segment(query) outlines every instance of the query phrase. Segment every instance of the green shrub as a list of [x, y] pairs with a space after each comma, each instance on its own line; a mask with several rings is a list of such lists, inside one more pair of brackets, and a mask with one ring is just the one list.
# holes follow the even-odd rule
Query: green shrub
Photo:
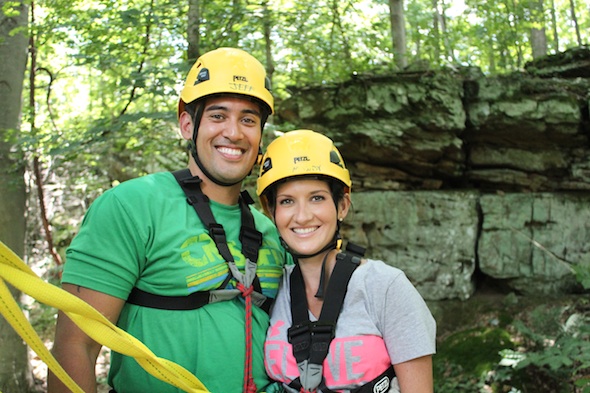
[[500, 351], [514, 347], [509, 334], [505, 329], [495, 328], [475, 328], [457, 332], [453, 334], [440, 343], [434, 361], [435, 393], [471, 393], [483, 391], [489, 372], [493, 370], [501, 360]]
[[494, 392], [503, 392], [507, 385], [511, 386], [521, 392], [534, 391], [540, 393], [590, 393], [590, 317], [588, 313], [588, 300], [579, 300], [573, 307], [551, 307], [541, 306], [536, 308], [531, 314], [528, 323], [519, 319], [513, 323], [515, 334], [519, 337], [518, 350], [508, 349], [501, 352], [502, 358], [494, 375]]

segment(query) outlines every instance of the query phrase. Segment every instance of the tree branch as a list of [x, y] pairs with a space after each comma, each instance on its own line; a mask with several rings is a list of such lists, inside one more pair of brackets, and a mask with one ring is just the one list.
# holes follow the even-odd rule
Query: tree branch
[[136, 77], [127, 102], [125, 106], [120, 113], [119, 117], [123, 116], [126, 112], [128, 108], [134, 100], [135, 94], [138, 88], [138, 83], [137, 78], [142, 73], [145, 62], [146, 56], [149, 50], [150, 38], [153, 17], [154, 4], [153, 0], [150, 3], [150, 10], [147, 21], [145, 29], [145, 37], [143, 49], [140, 63], [136, 73]]

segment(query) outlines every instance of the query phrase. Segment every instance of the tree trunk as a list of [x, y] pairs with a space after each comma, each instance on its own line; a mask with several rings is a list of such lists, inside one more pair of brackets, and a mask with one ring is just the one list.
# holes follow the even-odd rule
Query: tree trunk
[[439, 23], [440, 27], [441, 35], [443, 39], [443, 46], [448, 59], [445, 60], [449, 61], [456, 62], [456, 61], [453, 49], [449, 41], [449, 36], [446, 25], [447, 21], [446, 14], [446, 6], [443, 0], [442, 0], [440, 5], [440, 9], [437, 13], [440, 19]]
[[[340, 13], [339, 6], [340, 2], [337, 0], [332, 0], [331, 7], [332, 12], [333, 28], [331, 37], [341, 37], [341, 42], [343, 50], [343, 54], [346, 61], [350, 64], [352, 57], [350, 47], [346, 33], [345, 29], [342, 26], [342, 18], [340, 17]], [[338, 38], [334, 38], [331, 42], [335, 42]]]
[[533, 59], [537, 59], [546, 55], [547, 53], [547, 42], [545, 28], [538, 29], [533, 27], [531, 30], [531, 39], [532, 53]]
[[436, 60], [436, 64], [440, 64], [441, 58], [440, 60], [441, 55], [440, 46], [441, 48], [440, 37], [441, 34], [440, 29], [440, 17], [438, 9], [438, 0], [432, 0], [433, 18], [433, 26], [432, 35], [434, 42], [434, 56]]
[[406, 40], [405, 21], [403, 4], [403, 0], [389, 0], [390, 12], [390, 19], [392, 39], [392, 44], [395, 63], [401, 70], [407, 66], [406, 47]]
[[187, 27], [187, 36], [188, 46], [187, 59], [189, 64], [192, 65], [200, 55], [200, 0], [189, 0], [189, 5]]
[[[515, 38], [519, 35], [517, 26], [522, 23], [521, 18], [518, 16], [517, 7], [515, 0], [511, 0], [510, 2], [505, 2], [506, 16], [512, 33]], [[515, 46], [517, 54], [516, 69], [519, 69], [523, 63], [523, 53], [522, 44], [519, 42], [515, 42]]]
[[[0, 83], [0, 239], [19, 256], [24, 256], [25, 230], [25, 203], [26, 195], [24, 181], [24, 170], [22, 154], [15, 148], [19, 130], [23, 82], [27, 59], [27, 43], [26, 30], [19, 30], [15, 35], [16, 29], [27, 29], [28, 7], [24, 1], [16, 1], [0, 0], [0, 21]], [[32, 391], [32, 380], [28, 362], [27, 349], [22, 340], [4, 319], [0, 317], [0, 392], [23, 393]], [[18, 299], [20, 294], [14, 291], [14, 296]]]
[[496, 65], [494, 49], [495, 42], [491, 39], [490, 38], [489, 43], [488, 59], [489, 65], [489, 71], [493, 73], [496, 71]]
[[551, 20], [553, 36], [555, 50], [555, 54], [559, 52], [559, 37], [557, 27], [557, 19], [555, 5], [555, 0], [551, 0]]
[[533, 60], [547, 55], [547, 41], [545, 28], [543, 0], [535, 0], [531, 2], [531, 10], [533, 26], [531, 29], [531, 45]]
[[575, 2], [574, 0], [570, 0], [570, 6], [572, 21], [574, 25], [576, 34], [577, 42], [579, 46], [583, 45], [579, 26], [575, 9]]
[[272, 11], [268, 4], [268, 0], [264, 0], [262, 4], [263, 10], [263, 18], [262, 22], [264, 31], [265, 53], [266, 61], [266, 69], [268, 78], [272, 81], [273, 74], [275, 69], [272, 54], [272, 45], [273, 43], [271, 38], [272, 26]]

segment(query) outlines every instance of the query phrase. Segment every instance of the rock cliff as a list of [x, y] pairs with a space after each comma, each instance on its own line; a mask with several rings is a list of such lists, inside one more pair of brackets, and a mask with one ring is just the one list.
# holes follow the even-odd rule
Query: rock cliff
[[393, 74], [355, 75], [345, 82], [328, 85], [291, 88], [292, 95], [278, 107], [276, 123], [290, 124], [289, 128], [310, 128], [328, 135], [337, 143], [351, 171], [353, 180], [353, 211], [343, 226], [344, 237], [368, 247], [368, 255], [403, 269], [427, 300], [468, 299], [484, 281], [498, 289], [528, 295], [573, 293], [580, 290], [572, 271], [573, 266], [590, 266], [590, 48], [581, 48], [528, 64], [523, 72], [488, 77], [473, 67], [428, 71], [410, 71]]

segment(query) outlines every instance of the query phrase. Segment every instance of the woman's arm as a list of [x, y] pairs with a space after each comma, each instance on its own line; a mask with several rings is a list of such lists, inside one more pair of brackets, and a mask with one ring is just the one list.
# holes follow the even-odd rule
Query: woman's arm
[[394, 369], [399, 383], [401, 393], [433, 393], [432, 355], [428, 355], [397, 364], [394, 365]]

